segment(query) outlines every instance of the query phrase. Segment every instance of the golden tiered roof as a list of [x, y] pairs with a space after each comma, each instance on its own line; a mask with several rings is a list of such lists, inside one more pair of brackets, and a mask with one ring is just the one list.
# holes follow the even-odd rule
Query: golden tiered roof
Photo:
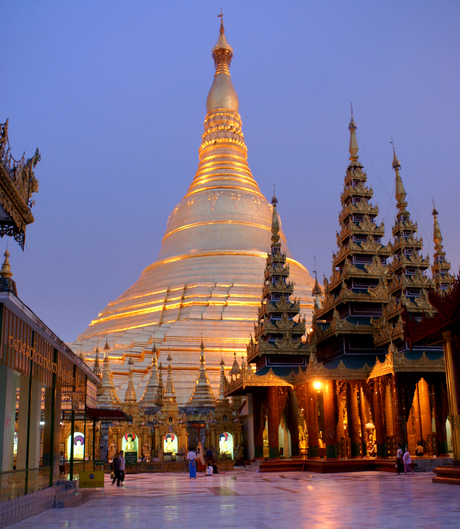
[[214, 408], [216, 406], [216, 402], [210, 382], [206, 372], [204, 349], [204, 345], [201, 341], [200, 366], [199, 375], [193, 392], [187, 404], [188, 407], [210, 407]]

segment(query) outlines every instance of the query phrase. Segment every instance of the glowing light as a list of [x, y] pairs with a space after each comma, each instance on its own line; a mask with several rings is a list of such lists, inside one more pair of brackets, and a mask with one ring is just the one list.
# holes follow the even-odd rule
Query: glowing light
[[322, 388], [322, 383], [320, 381], [316, 381], [313, 383], [313, 387], [318, 391]]

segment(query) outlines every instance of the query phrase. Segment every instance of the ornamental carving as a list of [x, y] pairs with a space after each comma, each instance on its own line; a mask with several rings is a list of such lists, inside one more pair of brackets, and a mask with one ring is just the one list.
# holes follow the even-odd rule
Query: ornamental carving
[[26, 159], [24, 154], [18, 162], [11, 156], [8, 135], [8, 119], [5, 124], [0, 125], [0, 202], [9, 219], [5, 219], [0, 229], [0, 236], [8, 235], [13, 237], [20, 245], [24, 249], [25, 234], [26, 226], [34, 221], [31, 210], [35, 202], [31, 198], [33, 194], [38, 192], [39, 183], [34, 174], [34, 169], [41, 158], [38, 148], [32, 158]]

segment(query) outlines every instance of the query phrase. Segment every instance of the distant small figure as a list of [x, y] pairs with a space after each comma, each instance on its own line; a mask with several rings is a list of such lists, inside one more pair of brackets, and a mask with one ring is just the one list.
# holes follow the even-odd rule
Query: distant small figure
[[415, 455], [420, 457], [424, 455], [424, 450], [423, 446], [419, 444], [416, 448], [415, 451]]
[[284, 448], [282, 447], [280, 447], [279, 452], [279, 456], [282, 457], [284, 456]]
[[213, 474], [217, 474], [219, 473], [215, 460], [212, 464], [213, 472]]
[[404, 470], [404, 474], [407, 474], [408, 471], [411, 471], [414, 475], [415, 473], [415, 472], [411, 466], [411, 459], [410, 454], [407, 447], [406, 446], [405, 451], [403, 458]]
[[208, 465], [208, 467], [206, 469], [206, 476], [212, 476], [213, 472], [213, 467], [211, 461]]
[[397, 474], [399, 475], [403, 469], [403, 453], [401, 445], [398, 445], [398, 447], [396, 455], [397, 460], [396, 462]]
[[187, 459], [189, 462], [189, 473], [190, 479], [196, 479], [196, 454], [190, 447], [187, 455]]

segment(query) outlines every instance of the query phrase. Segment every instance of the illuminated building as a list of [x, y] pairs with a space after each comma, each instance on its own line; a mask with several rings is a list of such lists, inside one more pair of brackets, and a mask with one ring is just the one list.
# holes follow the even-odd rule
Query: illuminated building
[[[144, 270], [136, 283], [103, 310], [73, 344], [74, 349], [82, 352], [88, 365], [94, 363], [97, 344], [108, 340], [114, 385], [123, 401], [128, 381], [128, 356], [134, 360], [132, 371], [137, 399], [141, 398], [150, 378], [152, 359], [152, 345], [156, 344], [160, 352], [159, 362], [171, 353], [178, 405], [187, 403], [193, 391], [200, 364], [200, 344], [203, 337], [207, 359], [207, 372], [215, 394], [219, 391], [221, 357], [228, 365], [234, 352], [244, 353], [249, 335], [257, 318], [257, 312], [260, 301], [260, 280], [270, 242], [272, 208], [260, 191], [247, 163], [247, 149], [242, 131], [238, 97], [232, 83], [229, 70], [233, 52], [227, 41], [221, 24], [219, 39], [212, 53], [216, 69], [214, 80], [206, 101], [207, 111], [199, 154], [199, 166], [187, 193], [170, 215], [158, 259]], [[284, 233], [280, 231], [294, 285], [294, 295], [299, 301], [301, 312], [310, 323], [313, 306], [312, 290], [314, 282], [305, 267], [293, 259], [287, 247]]]
[[[450, 265], [446, 262], [436, 211], [434, 228], [435, 262], [432, 282], [425, 274], [430, 262], [422, 256], [422, 241], [417, 236], [417, 226], [410, 218], [400, 171], [401, 165], [395, 153], [393, 159], [397, 213], [390, 243], [383, 245], [384, 226], [376, 223], [378, 208], [371, 205], [372, 189], [366, 186], [367, 176], [358, 158], [355, 123], [352, 115], [350, 126], [350, 157], [341, 197], [340, 230], [337, 236], [338, 252], [333, 254], [332, 276], [324, 281], [324, 298], [322, 303], [315, 302], [312, 332], [307, 333], [307, 344], [295, 350], [279, 332], [282, 325], [289, 322], [289, 317], [279, 318], [278, 301], [268, 300], [270, 277], [284, 290], [284, 298], [288, 299], [287, 280], [280, 264], [269, 262], [262, 278], [264, 296], [259, 324], [248, 346], [248, 362], [255, 364], [256, 372], [241, 368], [232, 375], [225, 395], [246, 395], [246, 404], [241, 414], [246, 438], [250, 440], [246, 448], [248, 457], [276, 457], [283, 447], [283, 456], [296, 456], [299, 452], [312, 459], [311, 468], [319, 469], [314, 460], [320, 456], [337, 470], [337, 459], [341, 460], [342, 469], [357, 470], [348, 460], [365, 456], [376, 456], [380, 464], [394, 471], [394, 459], [398, 443], [415, 454], [417, 444], [422, 446], [425, 454], [433, 456], [448, 455], [451, 427], [456, 436], [458, 410], [451, 412], [452, 418], [448, 422], [447, 392], [444, 354], [439, 331], [434, 344], [416, 323], [422, 320], [428, 322], [441, 306], [445, 317], [433, 320], [442, 328], [450, 329], [455, 327], [446, 315], [450, 303], [442, 291], [451, 289]], [[437, 287], [439, 299], [433, 296], [435, 303], [429, 304], [429, 286]], [[416, 329], [417, 340], [408, 341], [407, 327]], [[283, 347], [297, 357], [283, 358]], [[451, 402], [459, 401], [453, 388]], [[265, 355], [272, 355], [272, 360], [262, 360]]]

